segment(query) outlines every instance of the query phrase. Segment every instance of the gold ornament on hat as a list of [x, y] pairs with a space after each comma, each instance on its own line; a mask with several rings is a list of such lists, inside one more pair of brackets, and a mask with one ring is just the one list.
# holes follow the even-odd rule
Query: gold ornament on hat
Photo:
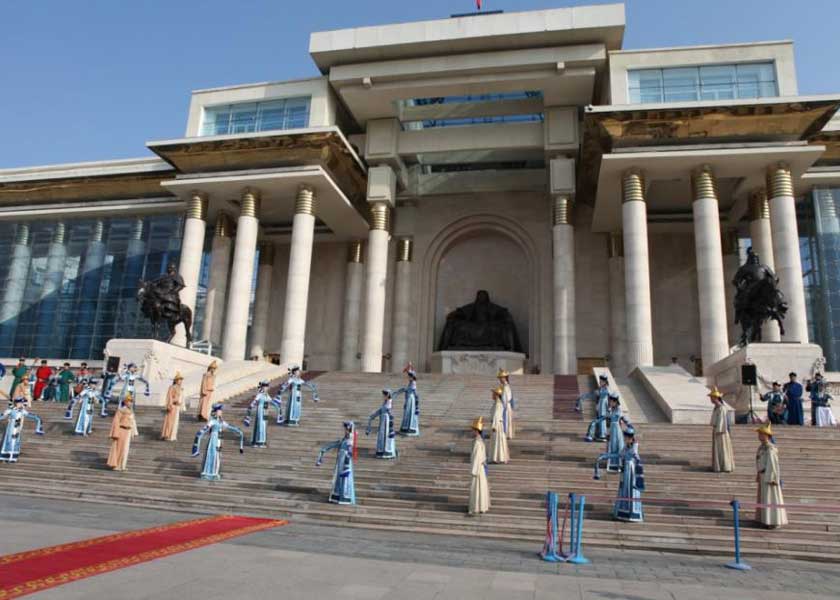
[[497, 378], [505, 378], [509, 377], [509, 372], [502, 368], [500, 368], [497, 374]]
[[502, 397], [504, 391], [502, 387], [498, 387], [494, 389], [492, 391], [494, 397]]
[[755, 431], [759, 433], [764, 434], [771, 437], [773, 436], [773, 432], [770, 423], [766, 423], [756, 429]]
[[475, 419], [471, 425], [471, 429], [476, 430], [474, 431], [482, 432], [483, 430], [483, 417], [480, 416]]
[[208, 366], [208, 370], [214, 370], [218, 368], [218, 362], [215, 360], [213, 360]]
[[721, 399], [723, 398], [723, 394], [719, 391], [717, 387], [716, 386], [712, 388], [712, 389], [708, 395], [709, 397]]

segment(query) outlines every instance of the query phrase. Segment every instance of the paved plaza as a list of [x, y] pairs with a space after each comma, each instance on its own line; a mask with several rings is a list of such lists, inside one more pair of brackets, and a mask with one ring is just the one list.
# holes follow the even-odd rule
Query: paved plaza
[[[109, 598], [134, 599], [296, 598], [397, 599], [604, 599], [751, 599], [836, 598], [840, 577], [840, 565], [786, 561], [752, 561], [754, 570], [744, 573], [724, 569], [720, 558], [680, 556], [643, 552], [587, 551], [591, 566], [551, 565], [536, 558], [537, 544], [436, 535], [411, 535], [293, 521], [289, 525], [67, 584], [34, 595], [40, 599], [76, 599]], [[0, 554], [10, 553], [187, 519], [197, 515], [129, 507], [2, 495], [0, 499], [4, 508], [0, 522]]]

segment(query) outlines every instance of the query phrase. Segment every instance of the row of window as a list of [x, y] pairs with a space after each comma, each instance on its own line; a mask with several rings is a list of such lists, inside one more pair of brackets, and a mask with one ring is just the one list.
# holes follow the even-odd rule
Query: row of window
[[305, 128], [309, 125], [310, 97], [296, 97], [267, 101], [224, 105], [205, 108], [200, 136], [208, 136], [249, 133], [254, 132]]
[[630, 103], [654, 103], [714, 100], [751, 99], [779, 96], [775, 69], [773, 63], [757, 63], [630, 70], [628, 74]]

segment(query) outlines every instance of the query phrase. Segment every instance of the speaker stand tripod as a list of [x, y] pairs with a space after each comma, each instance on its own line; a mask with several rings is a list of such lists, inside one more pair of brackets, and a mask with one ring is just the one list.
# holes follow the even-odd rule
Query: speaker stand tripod
[[749, 385], [749, 408], [748, 412], [746, 416], [746, 422], [749, 424], [757, 424], [762, 422], [762, 421], [753, 408], [754, 385]]

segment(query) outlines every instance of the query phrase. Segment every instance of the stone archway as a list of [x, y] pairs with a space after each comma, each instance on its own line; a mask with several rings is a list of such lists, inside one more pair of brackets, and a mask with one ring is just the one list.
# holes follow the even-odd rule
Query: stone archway
[[[488, 289], [493, 301], [511, 309], [518, 328], [523, 347], [528, 351], [530, 364], [539, 364], [540, 340], [540, 295], [538, 251], [529, 233], [516, 223], [494, 215], [474, 215], [456, 220], [445, 227], [431, 240], [422, 264], [421, 280], [420, 333], [419, 348], [427, 360], [433, 353], [448, 310], [473, 301], [476, 289]], [[453, 284], [453, 271], [468, 268], [469, 272]], [[453, 289], [442, 289], [451, 285]]]

